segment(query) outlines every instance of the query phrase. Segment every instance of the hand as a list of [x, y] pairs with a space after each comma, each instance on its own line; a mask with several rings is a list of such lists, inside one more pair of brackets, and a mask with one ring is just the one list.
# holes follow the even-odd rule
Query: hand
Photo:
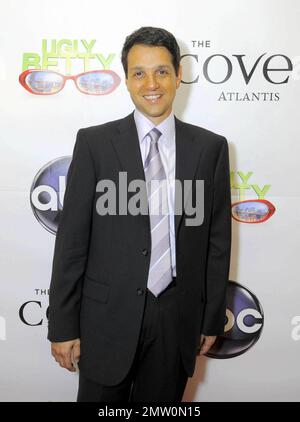
[[78, 363], [80, 356], [80, 338], [74, 340], [63, 342], [51, 342], [51, 351], [52, 355], [61, 367], [65, 368], [72, 372], [76, 372], [76, 364]]
[[198, 347], [198, 355], [203, 355], [209, 351], [209, 350], [215, 342], [217, 337], [218, 336], [209, 336], [201, 335], [200, 340], [200, 344]]

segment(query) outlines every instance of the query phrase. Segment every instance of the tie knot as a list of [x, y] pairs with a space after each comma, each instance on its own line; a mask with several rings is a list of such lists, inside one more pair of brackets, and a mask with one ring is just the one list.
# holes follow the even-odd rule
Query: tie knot
[[162, 134], [157, 128], [153, 128], [148, 134], [150, 136], [151, 142], [152, 143], [156, 143]]

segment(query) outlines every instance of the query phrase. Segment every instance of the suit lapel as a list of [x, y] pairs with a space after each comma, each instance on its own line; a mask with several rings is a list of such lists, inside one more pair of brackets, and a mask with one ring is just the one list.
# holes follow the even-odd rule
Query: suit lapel
[[[190, 132], [189, 126], [175, 117], [176, 139], [176, 154], [175, 175], [175, 179], [181, 182], [180, 183], [182, 188], [182, 197], [184, 193], [184, 180], [194, 180], [196, 170], [201, 154], [201, 143], [196, 142], [194, 133]], [[175, 214], [175, 232], [177, 237], [179, 227], [184, 211], [184, 204], [180, 197], [180, 193], [176, 184], [175, 193], [175, 205], [178, 201], [182, 206], [183, 210], [181, 214]], [[188, 190], [185, 194], [185, 203], [188, 196]]]
[[[132, 113], [120, 121], [117, 129], [117, 133], [111, 139], [113, 145], [119, 160], [121, 171], [127, 172], [127, 184], [134, 180], [145, 180], [145, 177], [137, 130], [134, 119], [134, 114]], [[150, 222], [149, 215], [141, 215], [136, 219], [136, 223], [141, 222], [141, 227], [147, 227], [147, 232], [150, 233]], [[127, 198], [131, 195], [128, 193]]]
[[[134, 119], [133, 113], [132, 113], [120, 121], [118, 128], [118, 134], [111, 139], [119, 160], [121, 169], [127, 173], [128, 184], [131, 180], [139, 179], [145, 181], [145, 177], [139, 143], [138, 135]], [[201, 143], [195, 142], [195, 135], [190, 131], [189, 126], [175, 117], [175, 127], [176, 133], [175, 137], [176, 149], [175, 178], [181, 182], [182, 189], [184, 185], [184, 180], [193, 180], [194, 178], [201, 151]], [[184, 206], [182, 214], [175, 215], [175, 233], [177, 234], [184, 210]], [[175, 185], [175, 203], [180, 200], [180, 193]], [[150, 229], [149, 215], [143, 216]]]
[[118, 156], [122, 170], [127, 172], [128, 182], [132, 180], [137, 179], [145, 180], [143, 165], [140, 149], [138, 135], [133, 115], [132, 113], [123, 119], [122, 119], [118, 126], [118, 134], [112, 138], [112, 142]]

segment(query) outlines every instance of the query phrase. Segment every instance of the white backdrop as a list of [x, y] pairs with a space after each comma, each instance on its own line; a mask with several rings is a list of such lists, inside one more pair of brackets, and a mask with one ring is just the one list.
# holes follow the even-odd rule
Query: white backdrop
[[[54, 0], [50, 3], [33, 0], [22, 2], [12, 0], [1, 4], [0, 27], [0, 121], [1, 256], [0, 311], [0, 401], [75, 401], [79, 374], [71, 374], [59, 367], [50, 355], [50, 343], [46, 340], [47, 330], [46, 310], [55, 236], [45, 229], [34, 216], [30, 203], [30, 187], [39, 170], [53, 159], [72, 154], [76, 133], [79, 128], [102, 123], [122, 117], [134, 109], [125, 86], [120, 54], [125, 37], [140, 26], [161, 26], [174, 33], [181, 46], [181, 53], [195, 55], [183, 59], [184, 81], [192, 81], [198, 76], [198, 83], [182, 84], [176, 99], [175, 112], [178, 117], [226, 136], [229, 142], [232, 177], [232, 200], [257, 199], [257, 190], [269, 185], [261, 198], [270, 201], [276, 208], [275, 214], [263, 223], [250, 224], [233, 221], [233, 243], [230, 279], [249, 289], [262, 305], [264, 324], [259, 340], [247, 351], [231, 359], [198, 358], [195, 375], [189, 382], [183, 399], [189, 401], [298, 401], [300, 397], [300, 325], [299, 240], [300, 177], [299, 172], [299, 122], [300, 72], [299, 31], [300, 3], [296, 0], [254, 0], [250, 3], [238, 0], [184, 1], [163, 2], [156, 0], [144, 4], [136, 0], [107, 2]], [[18, 79], [23, 69], [23, 53], [34, 53], [42, 56], [42, 39], [50, 46], [51, 40], [78, 40], [79, 53], [85, 50], [80, 40], [96, 40], [92, 51], [104, 55], [115, 54], [110, 66], [122, 79], [120, 86], [108, 96], [92, 96], [81, 94], [70, 80], [59, 94], [47, 96], [29, 94], [19, 83]], [[275, 84], [267, 80], [263, 72], [266, 60], [274, 55], [285, 55], [293, 64], [293, 70], [266, 72], [272, 81], [281, 82], [288, 78], [287, 83]], [[203, 70], [204, 63], [211, 55], [220, 55], [209, 62], [209, 78], [221, 82], [228, 70], [224, 56], [232, 63], [232, 75], [225, 83], [213, 84], [206, 79]], [[282, 57], [271, 58], [268, 68], [288, 69], [288, 61]], [[236, 55], [244, 55], [242, 61], [248, 74], [263, 53], [247, 85]], [[242, 197], [236, 187], [243, 181], [237, 172], [251, 173]], [[70, 74], [83, 72], [83, 59], [74, 57]], [[66, 75], [65, 59], [58, 59], [57, 70]], [[91, 69], [102, 69], [101, 61], [91, 58]], [[24, 308], [23, 321], [18, 312], [23, 304], [32, 301]]]

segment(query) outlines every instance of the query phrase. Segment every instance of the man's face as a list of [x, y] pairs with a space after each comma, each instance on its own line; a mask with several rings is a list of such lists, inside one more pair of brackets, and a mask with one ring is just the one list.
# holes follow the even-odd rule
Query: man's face
[[126, 81], [127, 88], [136, 107], [140, 111], [156, 125], [162, 122], [172, 112], [172, 104], [175, 97], [176, 91], [180, 84], [182, 73], [181, 66], [176, 77], [171, 54], [166, 47], [142, 45], [137, 44], [130, 49], [128, 55], [128, 75]]

